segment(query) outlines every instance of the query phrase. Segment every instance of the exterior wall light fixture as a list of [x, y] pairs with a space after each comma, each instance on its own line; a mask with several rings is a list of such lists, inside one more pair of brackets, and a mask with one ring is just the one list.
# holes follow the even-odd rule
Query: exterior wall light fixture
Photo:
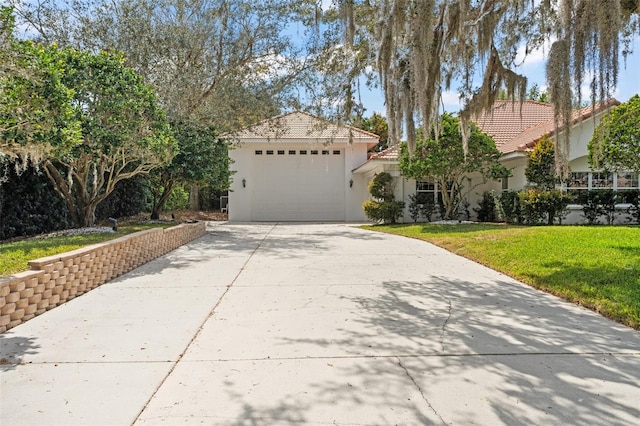
[[350, 189], [352, 187], [354, 182], [353, 183], [353, 179], [350, 179], [349, 184]]
[[242, 180], [242, 187], [245, 188], [246, 186], [246, 180], [244, 177]]

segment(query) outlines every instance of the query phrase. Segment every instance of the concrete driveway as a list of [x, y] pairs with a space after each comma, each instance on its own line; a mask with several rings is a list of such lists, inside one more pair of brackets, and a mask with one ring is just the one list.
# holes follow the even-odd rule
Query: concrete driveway
[[532, 289], [498, 273], [423, 242], [360, 230], [346, 225], [210, 224], [208, 235], [1, 335], [2, 348], [0, 425], [153, 425], [157, 424], [256, 425], [310, 424], [314, 425], [537, 424], [640, 424], [640, 333], [607, 320], [594, 313]]

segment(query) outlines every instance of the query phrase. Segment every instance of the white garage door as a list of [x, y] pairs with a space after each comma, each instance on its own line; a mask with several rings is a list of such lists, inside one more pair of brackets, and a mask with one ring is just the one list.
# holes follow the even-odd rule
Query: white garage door
[[345, 221], [345, 190], [344, 151], [338, 149], [280, 148], [256, 150], [252, 153], [253, 161], [251, 204], [253, 221]]

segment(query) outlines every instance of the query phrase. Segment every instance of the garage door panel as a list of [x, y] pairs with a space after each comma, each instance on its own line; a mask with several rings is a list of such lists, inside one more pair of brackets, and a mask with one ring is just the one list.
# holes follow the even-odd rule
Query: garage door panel
[[296, 155], [287, 154], [291, 148], [287, 148], [284, 155], [254, 156], [253, 164], [252, 207], [252, 220], [259, 221], [343, 221], [345, 217], [345, 188], [344, 177], [345, 173], [344, 156], [333, 154], [325, 155], [319, 154], [312, 156], [307, 148], [307, 155], [299, 155], [299, 148]]

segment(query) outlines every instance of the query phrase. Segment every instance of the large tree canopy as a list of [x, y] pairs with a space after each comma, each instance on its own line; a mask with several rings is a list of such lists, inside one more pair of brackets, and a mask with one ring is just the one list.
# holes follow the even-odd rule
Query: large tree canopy
[[[294, 88], [310, 79], [303, 76], [313, 58], [309, 56], [305, 38], [315, 6], [315, 1], [283, 0], [75, 0], [68, 2], [49, 0], [13, 0], [20, 19], [43, 40], [92, 51], [107, 50], [122, 52], [130, 65], [158, 90], [161, 103], [172, 119], [185, 119], [215, 126], [224, 133], [280, 113], [280, 107], [295, 97]], [[296, 34], [295, 22], [301, 22], [301, 34]]]
[[632, 171], [640, 175], [640, 95], [635, 95], [628, 101], [615, 107], [603, 117], [595, 132], [588, 146], [589, 154], [589, 161], [592, 167], [597, 170], [624, 171]]
[[[527, 78], [514, 71], [522, 59], [522, 51], [526, 54], [549, 44], [547, 70], [549, 97], [554, 106], [558, 126], [568, 127], [574, 102], [581, 103], [583, 83], [590, 83], [592, 102], [609, 97], [617, 83], [620, 55], [629, 53], [630, 43], [639, 30], [640, 1], [634, 0], [376, 0], [378, 15], [362, 21], [356, 11], [361, 7], [367, 9], [371, 7], [371, 1], [343, 0], [339, 4], [353, 11], [342, 14], [345, 27], [353, 29], [347, 32], [347, 45], [353, 33], [370, 33], [367, 48], [377, 51], [375, 66], [379, 73], [385, 96], [391, 144], [397, 143], [406, 135], [410, 151], [415, 149], [415, 130], [418, 125], [437, 126], [442, 93], [451, 88], [452, 82], [459, 82], [458, 91], [465, 106], [460, 115], [466, 140], [469, 121], [492, 104], [505, 88], [510, 99], [523, 99], [526, 95]], [[556, 158], [562, 167], [560, 171], [566, 173], [566, 154], [569, 132], [565, 131], [565, 142], [556, 144]], [[371, 58], [367, 55], [352, 55], [353, 58]], [[377, 22], [373, 34], [371, 22]], [[361, 46], [351, 43], [353, 49]]]
[[73, 91], [62, 83], [64, 67], [56, 48], [43, 46], [26, 41], [16, 40], [13, 35], [14, 21], [10, 8], [2, 7], [0, 11], [0, 154], [22, 160], [14, 164], [26, 167], [30, 158], [37, 162], [51, 153], [61, 155], [81, 140], [80, 123], [74, 115], [72, 103]]
[[78, 226], [93, 225], [96, 206], [110, 194], [119, 181], [141, 174], [145, 174], [170, 160], [175, 150], [175, 143], [163, 111], [159, 108], [155, 94], [151, 87], [143, 83], [141, 77], [124, 65], [122, 56], [106, 53], [93, 54], [69, 48], [58, 50], [58, 56], [63, 65], [62, 84], [73, 91], [72, 103], [76, 120], [80, 122], [82, 141], [63, 154], [44, 160], [44, 169], [58, 191], [68, 204], [72, 220]]

